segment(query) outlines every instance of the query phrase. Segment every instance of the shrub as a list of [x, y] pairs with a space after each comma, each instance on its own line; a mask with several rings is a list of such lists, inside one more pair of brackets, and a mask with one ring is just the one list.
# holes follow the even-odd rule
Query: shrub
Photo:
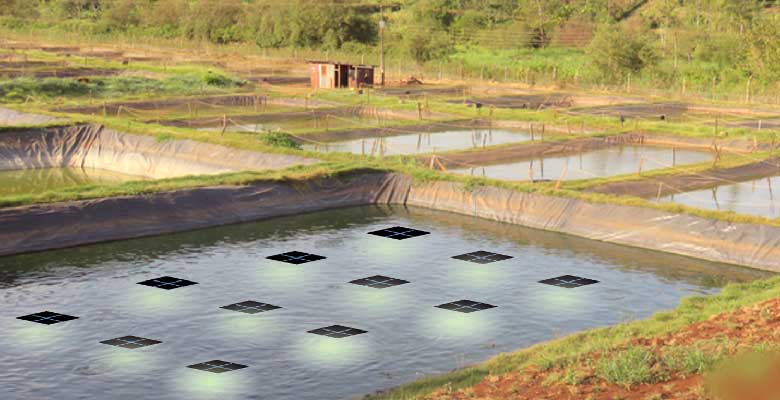
[[623, 79], [630, 73], [638, 73], [648, 67], [655, 65], [659, 58], [656, 50], [653, 45], [654, 41], [652, 35], [646, 31], [631, 30], [617, 25], [606, 25], [597, 32], [588, 49], [591, 63], [603, 77], [613, 81], [615, 77]]
[[276, 147], [280, 147], [297, 149], [301, 148], [300, 144], [294, 140], [292, 136], [286, 133], [280, 132], [269, 132], [260, 135], [259, 137], [262, 142], [268, 145]]

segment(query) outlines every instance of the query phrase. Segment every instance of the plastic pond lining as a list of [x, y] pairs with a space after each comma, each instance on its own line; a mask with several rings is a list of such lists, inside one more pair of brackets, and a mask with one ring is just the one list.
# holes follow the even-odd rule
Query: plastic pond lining
[[464, 188], [461, 184], [450, 182], [415, 183], [411, 178], [401, 175], [366, 171], [296, 182], [259, 182], [253, 185], [234, 187], [207, 187], [155, 194], [0, 209], [0, 219], [4, 228], [0, 235], [0, 254], [12, 254], [184, 231], [342, 207], [372, 204], [397, 204], [421, 207], [484, 218], [502, 222], [569, 234], [595, 240], [773, 271], [780, 271], [780, 227], [728, 222], [646, 208], [592, 203], [570, 198], [560, 198], [493, 187]]
[[250, 170], [280, 169], [295, 165], [313, 164], [318, 160], [294, 156], [253, 152], [187, 140], [158, 141], [156, 137], [124, 134], [95, 125], [81, 125], [69, 127], [40, 129], [29, 129], [6, 132], [0, 135], [0, 170], [18, 170], [40, 168], [75, 167], [112, 171], [128, 175], [158, 179], [194, 175], [207, 175]]

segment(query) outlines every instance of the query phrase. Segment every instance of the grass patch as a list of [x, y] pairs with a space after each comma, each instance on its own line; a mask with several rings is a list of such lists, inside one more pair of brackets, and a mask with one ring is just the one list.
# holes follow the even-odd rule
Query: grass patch
[[65, 97], [114, 98], [140, 94], [153, 95], [190, 94], [222, 92], [242, 86], [244, 82], [230, 77], [209, 73], [178, 75], [158, 79], [136, 76], [91, 77], [89, 81], [82, 81], [70, 78], [45, 78], [41, 79], [25, 77], [9, 80], [0, 81], [0, 102], [15, 103], [25, 102], [32, 98], [37, 101], [52, 101], [58, 98]]
[[259, 134], [259, 137], [262, 142], [270, 146], [296, 149], [300, 149], [301, 145], [294, 140], [292, 136], [286, 133], [280, 132], [269, 132], [267, 133]]
[[635, 346], [622, 351], [613, 356], [602, 358], [597, 366], [596, 371], [598, 376], [608, 382], [629, 388], [634, 385], [646, 383], [653, 383], [661, 380], [657, 375], [656, 366], [658, 363], [654, 353], [644, 348]]

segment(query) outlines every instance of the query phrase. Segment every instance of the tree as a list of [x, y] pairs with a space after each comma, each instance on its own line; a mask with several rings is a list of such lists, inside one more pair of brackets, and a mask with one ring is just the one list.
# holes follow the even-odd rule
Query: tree
[[590, 62], [604, 78], [614, 81], [616, 76], [621, 80], [631, 73], [638, 73], [648, 67], [655, 65], [659, 57], [653, 44], [654, 39], [649, 32], [629, 29], [616, 24], [609, 24], [599, 29], [589, 46], [588, 51]]

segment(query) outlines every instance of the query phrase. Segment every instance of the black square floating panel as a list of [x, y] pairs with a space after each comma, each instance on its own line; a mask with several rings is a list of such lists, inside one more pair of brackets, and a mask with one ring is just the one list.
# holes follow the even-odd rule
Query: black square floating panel
[[244, 301], [246, 302], [237, 303], [221, 307], [223, 309], [245, 313], [250, 314], [255, 314], [273, 310], [283, 308], [281, 307], [272, 305], [264, 303], [253, 301]]
[[327, 327], [321, 328], [309, 331], [307, 332], [309, 333], [326, 336], [333, 338], [343, 338], [357, 335], [367, 333], [367, 331], [362, 330], [339, 325], [334, 325]]
[[465, 313], [470, 313], [489, 309], [497, 307], [493, 305], [467, 300], [463, 300], [435, 306], [438, 308]]
[[288, 263], [293, 264], [302, 264], [315, 261], [326, 259], [326, 257], [297, 251], [293, 251], [285, 253], [271, 256], [267, 257], [267, 259]]
[[538, 282], [540, 283], [566, 288], [574, 288], [582, 286], [594, 284], [600, 281], [575, 276], [571, 275], [565, 275], [559, 277], [543, 280]]
[[397, 279], [379, 275], [370, 277], [351, 281], [349, 283], [380, 289], [385, 288], [406, 284], [411, 282], [405, 280]]
[[198, 283], [182, 279], [167, 276], [159, 278], [151, 279], [146, 281], [140, 282], [138, 284], [162, 289], [169, 290], [192, 285], [196, 285]]
[[71, 316], [52, 312], [48, 311], [47, 311], [19, 317], [17, 319], [34, 322], [47, 325], [50, 325], [72, 320], [78, 319], [78, 317]]
[[100, 343], [108, 345], [120, 347], [130, 349], [135, 349], [154, 345], [162, 343], [161, 341], [132, 336], [123, 337], [102, 341]]
[[248, 366], [234, 363], [227, 362], [219, 360], [212, 360], [212, 361], [191, 365], [187, 367], [190, 368], [208, 372], [217, 373], [222, 373], [229, 372], [249, 367]]
[[511, 259], [514, 257], [485, 251], [478, 251], [474, 252], [465, 254], [452, 257], [452, 258], [460, 260], [472, 262], [480, 264], [486, 264]]
[[411, 238], [431, 234], [428, 232], [398, 226], [389, 228], [371, 232], [368, 234], [384, 237], [398, 240], [402, 240]]

